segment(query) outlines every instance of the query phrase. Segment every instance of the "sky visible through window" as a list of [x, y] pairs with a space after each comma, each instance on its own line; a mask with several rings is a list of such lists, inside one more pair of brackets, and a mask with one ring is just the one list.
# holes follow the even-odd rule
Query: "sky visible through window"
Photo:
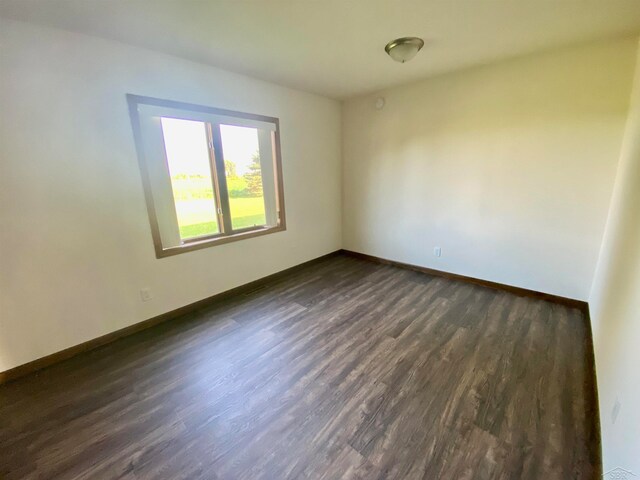
[[252, 162], [253, 155], [259, 152], [257, 130], [254, 128], [226, 125], [220, 125], [224, 156], [226, 160], [234, 162], [236, 166], [236, 171], [239, 176], [243, 175], [247, 173]]
[[[210, 174], [205, 126], [203, 122], [188, 120], [168, 118], [161, 119], [167, 153], [167, 157], [180, 159], [178, 165], [169, 165], [171, 175], [173, 176], [176, 169], [182, 174], [209, 176]], [[225, 159], [235, 163], [238, 176], [247, 173], [252, 162], [252, 157], [258, 150], [258, 143], [257, 130], [253, 128], [228, 125], [220, 125], [224, 154]], [[207, 162], [203, 162], [202, 158], [207, 158]]]

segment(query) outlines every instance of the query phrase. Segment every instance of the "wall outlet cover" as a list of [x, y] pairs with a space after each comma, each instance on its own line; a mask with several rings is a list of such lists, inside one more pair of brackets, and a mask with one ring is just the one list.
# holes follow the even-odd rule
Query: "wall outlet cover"
[[620, 401], [616, 398], [614, 405], [612, 409], [611, 418], [612, 424], [615, 424], [616, 421], [620, 411], [621, 405]]
[[146, 302], [152, 299], [153, 297], [151, 289], [149, 287], [145, 287], [140, 290], [140, 297], [143, 302]]

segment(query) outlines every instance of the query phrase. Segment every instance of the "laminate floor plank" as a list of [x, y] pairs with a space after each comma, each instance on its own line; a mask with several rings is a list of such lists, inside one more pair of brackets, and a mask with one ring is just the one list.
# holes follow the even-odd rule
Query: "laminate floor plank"
[[451, 479], [594, 479], [598, 477], [597, 429], [594, 425], [595, 400], [590, 390], [588, 341], [584, 315], [578, 310], [540, 300], [338, 254], [251, 291], [133, 335], [0, 387], [0, 478], [121, 479]]

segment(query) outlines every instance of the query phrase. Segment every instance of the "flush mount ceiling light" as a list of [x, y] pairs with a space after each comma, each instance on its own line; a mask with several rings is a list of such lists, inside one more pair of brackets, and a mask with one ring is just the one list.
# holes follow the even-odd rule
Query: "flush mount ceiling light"
[[394, 60], [401, 63], [405, 63], [415, 57], [419, 50], [424, 46], [424, 42], [421, 38], [415, 37], [404, 37], [393, 40], [385, 46], [386, 53]]

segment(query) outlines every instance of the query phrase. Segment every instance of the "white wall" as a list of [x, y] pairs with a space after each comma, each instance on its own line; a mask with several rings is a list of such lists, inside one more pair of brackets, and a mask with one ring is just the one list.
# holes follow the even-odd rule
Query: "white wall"
[[[591, 312], [600, 405], [604, 471], [619, 467], [640, 475], [640, 346], [640, 52], [639, 48], [634, 88], [634, 95], [627, 125], [606, 230], [589, 302]], [[615, 423], [612, 414], [617, 401], [620, 405]]]
[[[180, 59], [95, 38], [0, 19], [0, 349], [1, 371], [193, 302], [341, 248], [340, 103]], [[155, 259], [126, 102], [126, 92], [279, 117], [281, 121], [281, 141], [288, 231], [161, 259]], [[149, 286], [155, 298], [146, 304], [140, 301], [139, 288]]]
[[[375, 95], [349, 100], [343, 106], [343, 222], [344, 248], [400, 261], [578, 299], [587, 300], [602, 237], [628, 107], [636, 40], [629, 38], [565, 49], [451, 74], [381, 92], [387, 103], [382, 111], [374, 109]], [[442, 258], [432, 256], [435, 245], [442, 247]], [[410, 63], [397, 68], [412, 68]]]

